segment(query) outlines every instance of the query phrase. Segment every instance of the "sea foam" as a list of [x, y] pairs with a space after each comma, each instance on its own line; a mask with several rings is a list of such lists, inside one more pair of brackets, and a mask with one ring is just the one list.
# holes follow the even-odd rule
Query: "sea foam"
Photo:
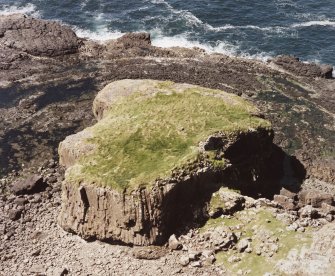
[[4, 5], [0, 6], [0, 15], [8, 15], [17, 13], [21, 13], [29, 15], [35, 17], [40, 17], [40, 12], [38, 11], [37, 10], [35, 5], [30, 3], [23, 6], [11, 5]]
[[292, 27], [303, 27], [320, 26], [334, 26], [335, 28], [335, 21], [325, 20], [321, 20], [323, 21], [310, 21], [299, 23], [293, 24]]
[[106, 27], [102, 27], [96, 30], [97, 31], [92, 31], [85, 29], [84, 29], [77, 27], [72, 27], [76, 33], [78, 37], [87, 38], [91, 39], [95, 41], [105, 42], [105, 41], [113, 39], [116, 39], [122, 36], [124, 34], [118, 31], [111, 31]]

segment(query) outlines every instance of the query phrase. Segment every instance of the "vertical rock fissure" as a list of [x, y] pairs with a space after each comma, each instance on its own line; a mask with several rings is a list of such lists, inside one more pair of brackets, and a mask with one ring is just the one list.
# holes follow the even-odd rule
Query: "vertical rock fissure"
[[81, 200], [83, 204], [83, 217], [81, 222], [84, 223], [86, 222], [86, 215], [89, 208], [90, 207], [89, 202], [87, 195], [86, 190], [84, 187], [80, 187], [79, 189], [80, 195]]

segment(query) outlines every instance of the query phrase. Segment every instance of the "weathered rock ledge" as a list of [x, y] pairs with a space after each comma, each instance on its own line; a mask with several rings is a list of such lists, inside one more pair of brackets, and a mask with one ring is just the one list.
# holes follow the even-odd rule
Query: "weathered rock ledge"
[[[67, 231], [76, 233], [86, 239], [95, 239], [139, 245], [161, 244], [165, 242], [171, 233], [190, 222], [203, 219], [203, 211], [213, 192], [223, 185], [232, 185], [238, 181], [244, 185], [257, 185], [257, 180], [260, 176], [271, 153], [273, 134], [268, 122], [254, 115], [258, 113], [256, 108], [237, 97], [218, 90], [207, 89], [192, 85], [148, 80], [125, 80], [111, 83], [97, 95], [94, 105], [94, 113], [100, 120], [96, 125], [77, 134], [68, 137], [59, 146], [60, 163], [68, 167], [65, 180], [63, 184], [62, 209], [58, 222]], [[207, 110], [213, 108], [213, 113], [218, 112], [215, 106], [205, 106], [211, 102], [205, 102], [207, 97], [221, 104], [220, 108], [228, 110], [225, 116], [237, 112], [229, 123], [222, 114], [221, 130], [216, 125], [212, 134], [202, 137], [203, 142], [190, 146], [196, 149], [196, 153], [189, 155], [187, 149], [184, 154], [182, 164], [172, 155], [176, 145], [164, 144], [162, 149], [158, 147], [153, 151], [161, 154], [154, 162], [158, 164], [172, 160], [167, 170], [161, 171], [155, 167], [151, 168], [158, 174], [150, 177], [145, 176], [136, 183], [139, 176], [135, 174], [131, 176], [126, 185], [121, 186], [122, 177], [137, 170], [138, 165], [147, 174], [145, 166], [153, 166], [142, 151], [144, 165], [131, 162], [131, 167], [120, 176], [113, 171], [121, 170], [127, 161], [137, 154], [137, 149], [132, 147], [130, 155], [125, 155], [115, 163], [102, 164], [95, 152], [100, 152], [104, 161], [120, 157], [118, 150], [114, 148], [107, 156], [101, 150], [101, 144], [96, 144], [97, 135], [101, 139], [110, 139], [108, 143], [117, 143], [118, 136], [108, 137], [115, 132], [123, 133], [111, 122], [135, 115], [127, 113], [115, 118], [115, 112], [124, 103], [131, 105], [127, 111], [131, 112], [138, 104], [143, 114], [149, 112], [141, 104], [162, 97], [168, 99], [175, 97], [182, 102], [184, 95], [188, 100], [191, 107], [193, 94], [200, 98], [196, 102], [197, 108], [196, 113], [205, 114]], [[153, 125], [161, 123], [174, 134], [178, 133], [174, 140], [185, 136], [192, 140], [191, 133], [204, 132], [200, 125], [209, 118], [202, 117], [199, 125], [191, 123], [198, 118], [191, 113], [188, 124], [177, 116], [180, 112], [177, 102], [172, 101], [172, 105], [167, 101], [168, 109], [172, 106], [176, 108], [177, 126], [172, 125], [174, 118], [165, 118], [156, 113], [158, 109], [163, 115], [170, 116], [168, 112], [158, 105], [157, 110], [150, 110], [152, 117], [144, 115], [145, 123], [138, 118], [134, 121], [122, 121], [122, 124], [130, 123], [133, 132], [138, 133], [142, 127], [147, 127], [147, 139], [151, 139]], [[127, 143], [141, 139], [131, 136]], [[166, 156], [164, 151], [172, 151], [171, 155]], [[243, 114], [247, 120], [237, 118]], [[163, 135], [169, 136], [162, 127]], [[193, 132], [190, 128], [198, 126]], [[158, 119], [163, 121], [150, 123]], [[187, 104], [184, 109], [189, 112]], [[92, 173], [93, 168], [99, 170]], [[137, 146], [147, 142], [142, 141]], [[111, 146], [105, 143], [103, 147]], [[135, 105], [131, 104], [135, 98]]]

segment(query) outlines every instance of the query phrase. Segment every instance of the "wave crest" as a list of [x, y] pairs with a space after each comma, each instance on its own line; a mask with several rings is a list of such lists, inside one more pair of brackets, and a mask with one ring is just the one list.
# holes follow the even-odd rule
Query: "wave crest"
[[23, 6], [9, 5], [4, 5], [0, 6], [0, 15], [8, 15], [17, 13], [21, 13], [29, 15], [35, 17], [40, 17], [40, 14], [38, 10], [37, 12], [36, 6], [33, 4], [29, 3]]
[[299, 27], [303, 27], [320, 26], [335, 26], [335, 21], [325, 20], [321, 20], [323, 21], [310, 21], [299, 23], [294, 24], [291, 26], [296, 28]]

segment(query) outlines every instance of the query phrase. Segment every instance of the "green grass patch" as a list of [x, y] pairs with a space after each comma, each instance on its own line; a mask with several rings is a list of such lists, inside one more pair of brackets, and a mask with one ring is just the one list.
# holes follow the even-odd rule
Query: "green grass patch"
[[[174, 93], [168, 94], [158, 93], [153, 96], [137, 93], [117, 101], [110, 109], [105, 117], [91, 128], [94, 137], [87, 142], [97, 145], [97, 150], [92, 154], [81, 159], [75, 169], [69, 171], [68, 180], [75, 182], [83, 181], [101, 186], [109, 186], [119, 190], [131, 190], [135, 188], [153, 183], [157, 178], [164, 178], [170, 175], [171, 171], [197, 159], [200, 155], [198, 144], [210, 135], [220, 131], [228, 133], [235, 133], [261, 127], [270, 128], [270, 122], [250, 114], [256, 110], [252, 105], [236, 96], [227, 94], [217, 89], [187, 89], [182, 93]], [[213, 159], [213, 165], [219, 167], [224, 165], [224, 161]], [[165, 90], [173, 84], [163, 82], [162, 86]]]
[[[241, 261], [237, 263], [233, 264], [228, 262], [228, 258], [232, 255], [233, 252], [220, 252], [216, 255], [217, 263], [221, 264], [228, 268], [230, 272], [235, 273], [232, 275], [237, 275], [237, 271], [241, 269], [242, 271], [252, 270], [248, 275], [262, 276], [267, 272], [274, 272], [274, 264], [265, 257], [257, 255], [253, 253], [246, 255], [246, 253], [242, 254], [236, 254], [241, 257]], [[274, 274], [277, 275], [282, 275], [280, 274]]]

